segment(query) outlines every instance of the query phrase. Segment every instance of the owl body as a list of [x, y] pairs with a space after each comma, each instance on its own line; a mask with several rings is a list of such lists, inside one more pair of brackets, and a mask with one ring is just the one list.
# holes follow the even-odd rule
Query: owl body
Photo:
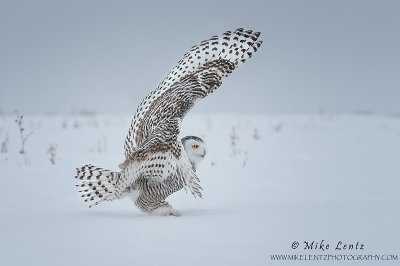
[[[143, 171], [136, 161], [129, 163], [121, 172], [119, 185], [120, 189], [123, 193], [120, 197], [130, 197], [141, 210], [151, 213], [156, 209], [162, 207], [170, 207], [165, 210], [171, 212], [175, 211], [175, 215], [179, 213], [170, 206], [165, 200], [169, 196], [185, 187], [184, 175], [188, 175], [190, 171], [194, 171], [197, 164], [193, 161], [191, 162], [188, 157], [185, 150], [181, 144], [180, 147], [180, 165], [178, 169], [170, 168], [166, 162], [169, 158], [160, 153], [156, 153], [151, 159], [153, 162], [142, 175]], [[151, 175], [155, 176], [155, 178], [146, 178], [146, 175]], [[134, 183], [130, 183], [131, 180], [135, 180]], [[162, 175], [166, 172], [165, 176]]]
[[76, 178], [82, 182], [78, 186], [86, 202], [94, 202], [90, 206], [103, 202], [123, 198], [128, 196], [134, 199], [136, 205], [142, 210], [155, 215], [171, 215], [180, 216], [179, 212], [173, 209], [165, 200], [171, 194], [183, 188], [190, 192], [196, 197], [201, 197], [201, 190], [200, 181], [196, 175], [196, 167], [206, 154], [206, 145], [199, 137], [189, 136], [182, 139], [178, 138], [181, 121], [196, 102], [210, 94], [222, 84], [222, 80], [254, 54], [261, 45], [262, 41], [258, 40], [260, 33], [240, 28], [232, 32], [228, 31], [219, 36], [214, 36], [193, 47], [178, 63], [154, 91], [149, 94], [138, 107], [134, 116], [125, 141], [125, 161], [120, 165], [121, 171], [115, 172], [90, 165], [77, 168]]

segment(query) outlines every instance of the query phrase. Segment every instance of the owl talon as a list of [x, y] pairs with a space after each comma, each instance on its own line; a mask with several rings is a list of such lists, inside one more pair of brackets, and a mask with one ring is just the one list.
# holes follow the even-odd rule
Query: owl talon
[[158, 208], [157, 208], [149, 213], [152, 215], [161, 216], [177, 216], [175, 217], [181, 216], [181, 213], [177, 210], [176, 210], [169, 206], [162, 206]]
[[181, 213], [179, 211], [172, 208], [171, 209], [170, 215], [173, 216], [180, 217], [181, 215]]

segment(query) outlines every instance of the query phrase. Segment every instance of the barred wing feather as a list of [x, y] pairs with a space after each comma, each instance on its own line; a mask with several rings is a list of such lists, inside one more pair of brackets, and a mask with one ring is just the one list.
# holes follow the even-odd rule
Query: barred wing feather
[[262, 41], [258, 39], [261, 33], [239, 28], [232, 32], [228, 30], [220, 36], [214, 36], [191, 48], [178, 63], [176, 67], [170, 72], [154, 91], [151, 92], [142, 102], [139, 106], [134, 116], [125, 141], [125, 152], [126, 158], [130, 158], [134, 154], [153, 132], [165, 119], [178, 118], [182, 119], [198, 99], [203, 98], [212, 92], [221, 85], [222, 80], [230, 74], [235, 69], [253, 55], [261, 45]]

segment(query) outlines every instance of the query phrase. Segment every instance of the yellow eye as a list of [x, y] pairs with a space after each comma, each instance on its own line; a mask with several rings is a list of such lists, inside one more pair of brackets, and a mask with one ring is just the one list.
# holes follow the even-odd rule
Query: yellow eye
[[196, 149], [197, 147], [198, 149], [198, 145], [192, 145], [192, 148]]

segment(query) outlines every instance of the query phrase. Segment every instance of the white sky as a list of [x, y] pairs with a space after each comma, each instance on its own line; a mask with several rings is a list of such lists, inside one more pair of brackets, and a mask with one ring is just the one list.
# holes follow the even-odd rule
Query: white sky
[[308, 113], [323, 110], [329, 112], [369, 111], [386, 114], [400, 114], [400, 1], [192, 1], [50, 1], [0, 1], [0, 112], [11, 112], [16, 109], [26, 113], [54, 112], [59, 113], [87, 110], [105, 113], [133, 113], [140, 102], [163, 78], [190, 47], [216, 34], [239, 27], [261, 31], [264, 44], [257, 54], [228, 78], [217, 92], [201, 102], [194, 108], [194, 112], [278, 113]]

